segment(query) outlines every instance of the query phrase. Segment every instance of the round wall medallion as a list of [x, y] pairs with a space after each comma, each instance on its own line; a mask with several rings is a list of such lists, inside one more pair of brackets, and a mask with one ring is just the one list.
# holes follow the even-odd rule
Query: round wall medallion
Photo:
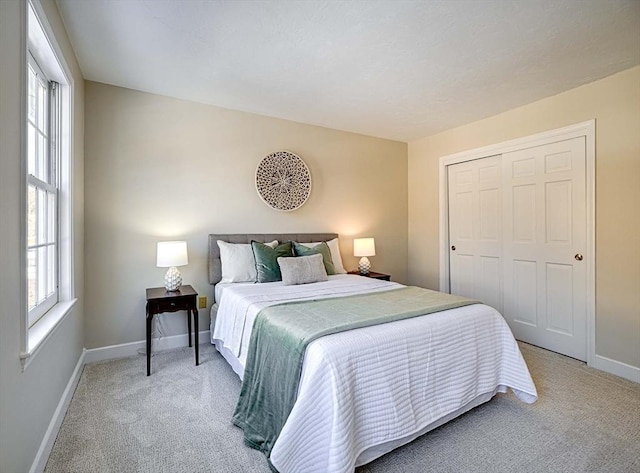
[[278, 151], [263, 158], [256, 169], [256, 189], [262, 200], [272, 208], [282, 211], [292, 211], [302, 206], [309, 197], [312, 183], [308, 167], [300, 157], [287, 151]]

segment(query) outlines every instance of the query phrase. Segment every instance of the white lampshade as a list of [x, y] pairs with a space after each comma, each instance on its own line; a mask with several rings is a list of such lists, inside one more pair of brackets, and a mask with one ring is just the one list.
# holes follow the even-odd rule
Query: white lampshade
[[157, 267], [173, 267], [188, 265], [187, 245], [186, 241], [166, 241], [157, 243]]
[[353, 240], [354, 252], [354, 256], [359, 257], [375, 256], [375, 245], [374, 238], [360, 238]]

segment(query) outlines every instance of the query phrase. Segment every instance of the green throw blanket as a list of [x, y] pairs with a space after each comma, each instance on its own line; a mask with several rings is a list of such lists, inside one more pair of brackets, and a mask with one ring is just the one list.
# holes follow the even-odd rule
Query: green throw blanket
[[296, 399], [305, 351], [308, 344], [319, 337], [344, 331], [418, 316], [477, 303], [473, 300], [416, 287], [404, 287], [399, 289], [360, 295], [287, 303], [271, 306], [261, 310], [254, 322], [241, 392], [232, 421], [244, 430], [245, 443], [251, 447], [263, 451], [268, 456], [286, 421]]

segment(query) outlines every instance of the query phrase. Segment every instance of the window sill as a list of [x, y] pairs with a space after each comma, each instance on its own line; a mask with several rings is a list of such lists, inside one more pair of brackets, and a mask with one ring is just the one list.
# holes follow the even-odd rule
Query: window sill
[[78, 299], [73, 299], [69, 301], [59, 302], [28, 330], [28, 347], [26, 352], [20, 353], [20, 357], [23, 371], [24, 371], [44, 344], [50, 338], [61, 323], [72, 310]]

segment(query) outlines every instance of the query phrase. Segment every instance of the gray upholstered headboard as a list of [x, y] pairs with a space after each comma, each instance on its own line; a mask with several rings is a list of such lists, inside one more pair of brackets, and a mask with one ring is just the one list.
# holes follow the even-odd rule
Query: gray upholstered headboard
[[221, 265], [219, 248], [216, 240], [220, 240], [232, 243], [249, 243], [253, 240], [264, 243], [276, 240], [280, 242], [284, 242], [293, 240], [302, 243], [307, 243], [321, 241], [327, 241], [338, 237], [338, 235], [333, 233], [304, 233], [300, 234], [210, 234], [208, 241], [208, 263], [209, 281], [212, 285], [218, 283], [221, 279]]

